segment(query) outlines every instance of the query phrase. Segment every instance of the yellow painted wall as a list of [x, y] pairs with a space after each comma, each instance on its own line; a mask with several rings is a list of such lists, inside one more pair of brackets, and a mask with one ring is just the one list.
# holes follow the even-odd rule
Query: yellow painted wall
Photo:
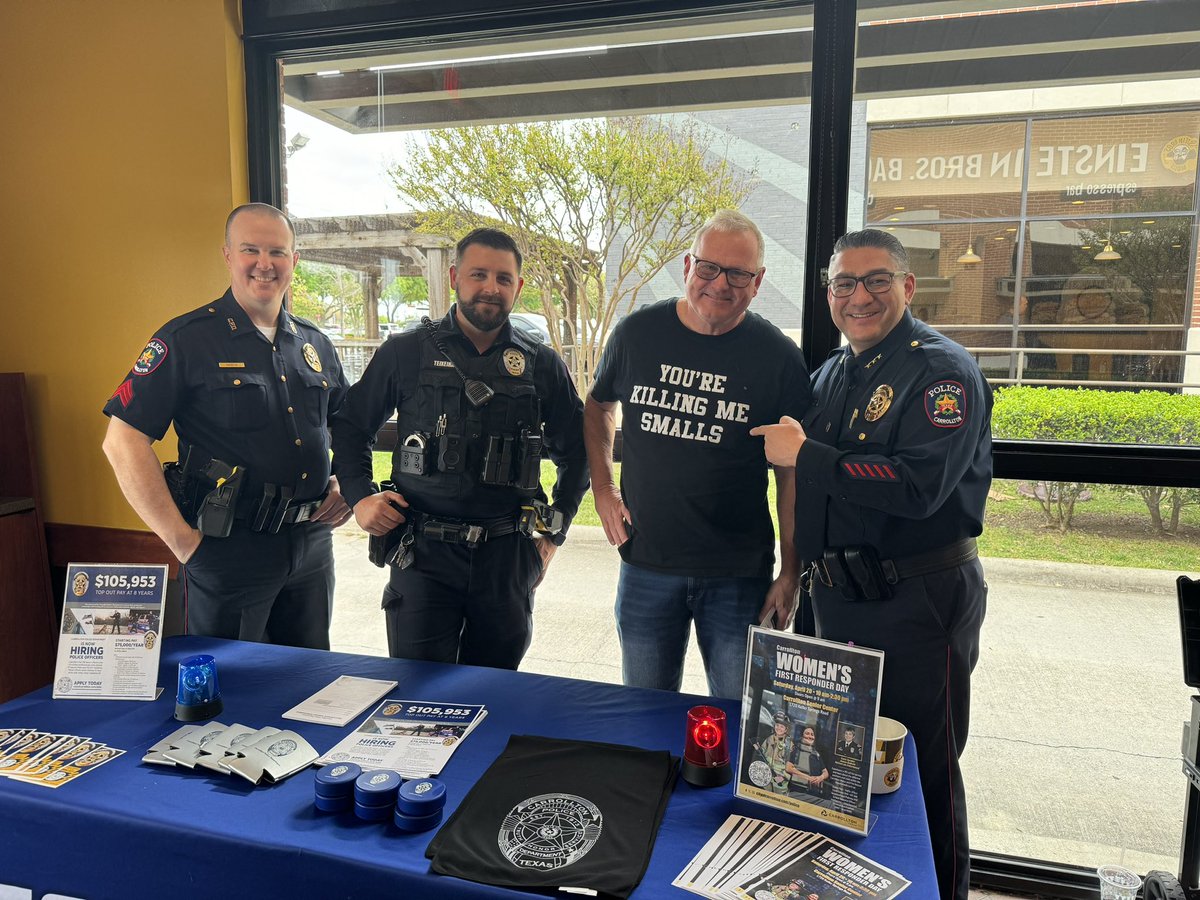
[[[155, 328], [168, 319], [220, 295], [229, 281], [220, 254], [224, 219], [231, 207], [247, 199], [244, 81], [238, 0], [52, 0], [0, 5], [0, 83], [5, 84], [0, 139], [0, 370], [27, 373], [46, 521], [144, 529], [125, 502], [100, 447], [107, 421], [100, 411]], [[174, 456], [173, 434], [159, 447], [165, 459]]]

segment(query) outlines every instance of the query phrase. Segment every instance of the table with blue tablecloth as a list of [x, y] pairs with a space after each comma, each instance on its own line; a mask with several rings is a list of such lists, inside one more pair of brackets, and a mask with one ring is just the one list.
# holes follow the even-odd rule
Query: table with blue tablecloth
[[[392, 826], [314, 810], [312, 768], [275, 785], [255, 786], [239, 777], [147, 765], [140, 760], [148, 748], [180, 726], [173, 718], [176, 669], [181, 658], [207, 652], [217, 659], [225, 709], [219, 721], [299, 731], [320, 753], [328, 750], [363, 718], [340, 728], [281, 719], [283, 713], [342, 674], [398, 681], [388, 697], [486, 705], [488, 716], [457, 749], [440, 776], [448, 789], [447, 818], [515, 733], [614, 743], [683, 754], [687, 709], [701, 702], [725, 708], [730, 725], [730, 747], [738, 747], [738, 705], [729, 701], [526, 673], [326, 652], [196, 637], [177, 637], [163, 643], [159, 681], [165, 691], [156, 701], [52, 700], [49, 686], [0, 706], [0, 725], [92, 737], [128, 752], [56, 790], [0, 777], [0, 895], [7, 884], [30, 890], [34, 899], [53, 893], [87, 900], [291, 896], [330, 898], [413, 897], [518, 897], [530, 894], [433, 874], [424, 853], [434, 831], [406, 835]], [[879, 819], [866, 837], [733, 797], [733, 785], [700, 790], [679, 779], [670, 799], [646, 873], [634, 898], [689, 896], [670, 884], [731, 812], [823, 833], [911, 879], [905, 900], [934, 900], [938, 893], [911, 737], [905, 751], [910, 760], [900, 791], [873, 798], [871, 813]]]

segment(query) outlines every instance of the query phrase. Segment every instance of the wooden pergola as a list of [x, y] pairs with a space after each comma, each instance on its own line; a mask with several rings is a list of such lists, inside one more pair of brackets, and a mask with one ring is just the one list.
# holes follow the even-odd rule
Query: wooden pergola
[[449, 237], [416, 231], [416, 216], [409, 214], [378, 214], [374, 215], [294, 218], [297, 248], [303, 260], [341, 266], [360, 273], [364, 289], [364, 317], [367, 339], [379, 340], [378, 303], [385, 276], [389, 279], [402, 275], [424, 277], [428, 282], [430, 316], [437, 320], [450, 309], [448, 274], [454, 243]]

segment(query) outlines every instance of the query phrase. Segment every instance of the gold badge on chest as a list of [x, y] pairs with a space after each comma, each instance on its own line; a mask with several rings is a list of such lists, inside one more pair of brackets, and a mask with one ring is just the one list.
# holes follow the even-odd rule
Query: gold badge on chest
[[322, 365], [314, 346], [310, 343], [304, 343], [302, 350], [305, 361], [313, 370], [319, 373], [322, 372]]
[[503, 351], [502, 357], [503, 363], [508, 373], [513, 376], [521, 376], [525, 370], [526, 362], [524, 353], [520, 350], [515, 348], [509, 348]]
[[880, 419], [889, 409], [894, 397], [894, 391], [889, 385], [883, 384], [876, 388], [867, 404], [864, 417], [868, 422], [874, 422]]

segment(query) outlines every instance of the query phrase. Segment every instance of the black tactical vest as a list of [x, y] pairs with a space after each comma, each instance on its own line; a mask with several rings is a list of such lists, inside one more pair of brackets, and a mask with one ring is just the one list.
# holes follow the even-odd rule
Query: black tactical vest
[[[397, 446], [394, 451], [392, 479], [414, 507], [423, 511], [469, 518], [485, 518], [510, 512], [524, 499], [537, 494], [542, 441], [541, 409], [533, 380], [539, 347], [514, 332], [510, 340], [481, 356], [466, 351], [446, 334], [442, 341], [458, 368], [457, 372], [429, 334], [422, 335], [418, 385], [402, 401], [397, 418]], [[495, 394], [486, 404], [476, 408], [468, 401], [461, 374], [485, 383]], [[416, 450], [424, 443], [422, 474], [415, 474]], [[409, 464], [401, 464], [406, 453]]]

